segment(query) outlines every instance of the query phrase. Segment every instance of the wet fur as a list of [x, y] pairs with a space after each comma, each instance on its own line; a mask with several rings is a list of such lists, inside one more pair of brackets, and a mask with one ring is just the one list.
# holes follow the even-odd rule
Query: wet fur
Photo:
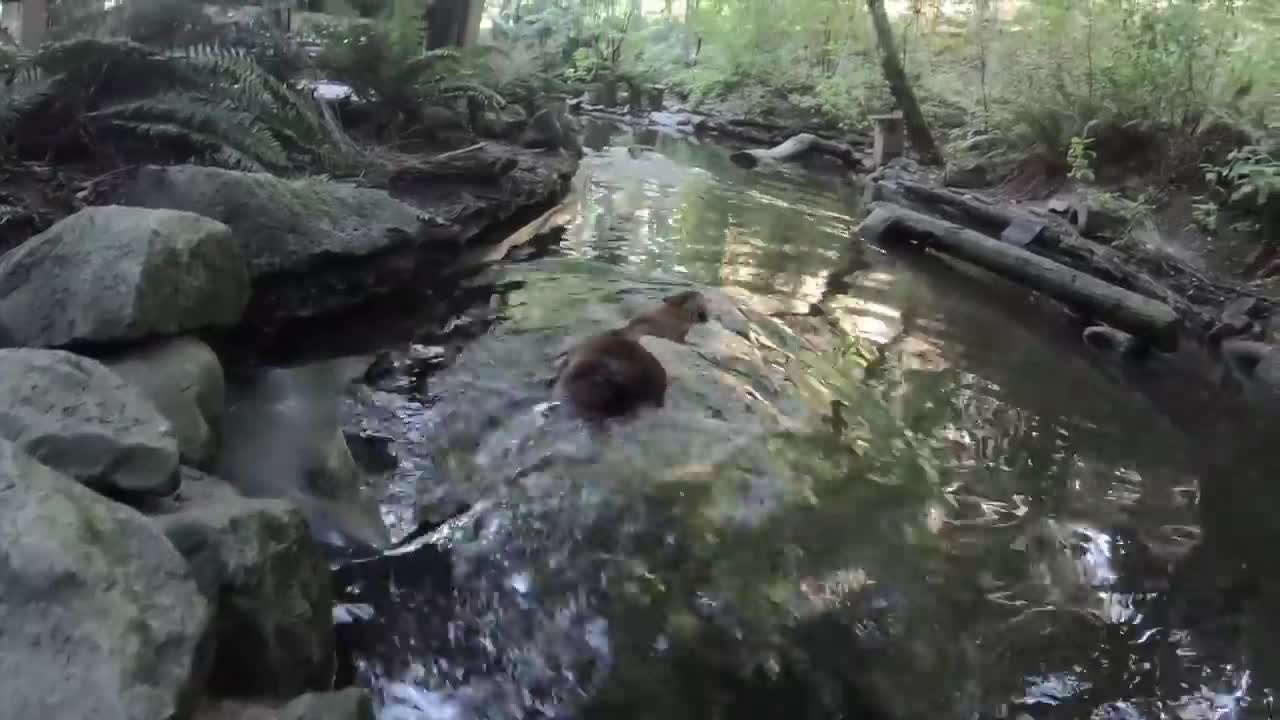
[[569, 351], [554, 385], [552, 396], [567, 403], [585, 419], [597, 420], [627, 415], [642, 407], [660, 407], [664, 405], [667, 377], [665, 368], [639, 341], [640, 336], [649, 335], [683, 343], [692, 325], [708, 321], [708, 311], [705, 296], [695, 291], [687, 291], [664, 298], [662, 305], [632, 319], [626, 326], [589, 337]]

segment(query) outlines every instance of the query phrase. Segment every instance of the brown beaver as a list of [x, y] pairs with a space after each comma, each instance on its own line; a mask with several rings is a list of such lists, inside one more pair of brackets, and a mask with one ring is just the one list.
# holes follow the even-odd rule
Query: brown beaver
[[661, 305], [632, 319], [625, 327], [604, 332], [588, 338], [570, 350], [555, 381], [552, 397], [566, 402], [584, 419], [597, 420], [625, 415], [642, 406], [663, 407], [668, 377], [663, 365], [637, 341], [646, 334], [682, 343], [692, 325], [708, 321], [707, 299], [697, 291], [686, 291], [665, 298]]

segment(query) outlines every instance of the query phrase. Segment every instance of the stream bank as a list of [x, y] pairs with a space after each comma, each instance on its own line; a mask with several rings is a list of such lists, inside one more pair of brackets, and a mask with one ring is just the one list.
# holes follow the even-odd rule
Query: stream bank
[[277, 718], [353, 720], [373, 717], [368, 694], [341, 686], [336, 654], [331, 559], [335, 551], [384, 547], [389, 539], [372, 489], [377, 457], [342, 431], [334, 390], [348, 379], [341, 368], [294, 374], [251, 371], [266, 348], [307, 337], [306, 325], [410, 299], [417, 318], [443, 314], [435, 304], [513, 231], [561, 202], [578, 163], [577, 156], [488, 141], [439, 158], [419, 158], [361, 184], [189, 166], [135, 165], [89, 179], [29, 164], [8, 170], [9, 179], [62, 177], [61, 184], [15, 184], [4, 211], [7, 251], [0, 259], [0, 397], [0, 523], [5, 571], [0, 607], [6, 632], [0, 646], [5, 665], [0, 691], [14, 716], [143, 720], [162, 718]]

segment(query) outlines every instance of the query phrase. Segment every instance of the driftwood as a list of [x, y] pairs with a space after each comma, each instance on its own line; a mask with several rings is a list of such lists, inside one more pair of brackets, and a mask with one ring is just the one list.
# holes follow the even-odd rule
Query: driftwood
[[864, 238], [877, 241], [924, 240], [930, 248], [973, 264], [1028, 286], [1094, 318], [1149, 342], [1155, 348], [1170, 352], [1177, 348], [1180, 319], [1175, 310], [1165, 303], [1143, 296], [962, 226], [904, 208], [884, 203], [875, 203], [871, 214], [860, 228]]
[[749, 169], [757, 167], [761, 162], [786, 162], [811, 153], [819, 153], [829, 155], [838, 159], [851, 168], [856, 169], [861, 168], [862, 164], [855, 151], [849, 145], [839, 142], [825, 139], [809, 133], [801, 133], [772, 148], [740, 150], [731, 154], [729, 159], [736, 165]]
[[731, 118], [725, 121], [726, 125], [737, 128], [753, 128], [783, 136], [787, 136], [797, 133], [805, 133], [832, 140], [841, 140], [849, 144], [870, 145], [872, 141], [870, 137], [865, 135], [847, 135], [843, 136], [827, 128], [810, 125], [788, 125], [747, 118]]
[[760, 145], [773, 146], [784, 142], [798, 133], [808, 134], [849, 145], [868, 146], [872, 143], [868, 136], [842, 134], [828, 129], [810, 126], [787, 126], [744, 119], [722, 119], [702, 116], [697, 118], [694, 124], [694, 129], [696, 133], [716, 135]]

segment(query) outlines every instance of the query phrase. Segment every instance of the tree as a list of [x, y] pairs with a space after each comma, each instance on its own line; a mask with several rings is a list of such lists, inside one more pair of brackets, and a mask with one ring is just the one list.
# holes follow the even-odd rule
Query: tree
[[882, 0], [867, 0], [867, 5], [880, 49], [882, 69], [887, 83], [896, 103], [903, 113], [908, 138], [923, 163], [933, 165], [943, 164], [943, 157], [931, 134], [921, 109], [896, 52], [891, 25]]
[[35, 51], [46, 40], [48, 24], [48, 0], [23, 0], [21, 4], [22, 9], [20, 35], [19, 41], [22, 49], [28, 51]]

